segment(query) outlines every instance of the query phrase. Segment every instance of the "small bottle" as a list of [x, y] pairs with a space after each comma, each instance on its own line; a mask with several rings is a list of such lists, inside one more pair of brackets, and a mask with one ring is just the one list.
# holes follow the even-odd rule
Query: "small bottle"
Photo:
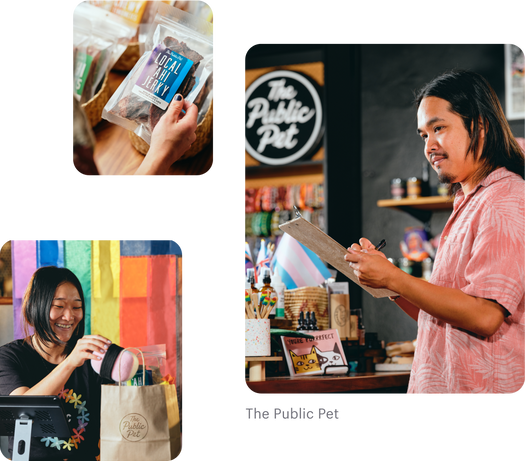
[[317, 321], [314, 310], [313, 312], [312, 310], [311, 315], [311, 330], [316, 331], [320, 330], [319, 329], [317, 325]]
[[304, 314], [301, 310], [298, 321], [298, 327], [297, 325], [296, 331], [302, 331], [306, 329], [304, 319]]
[[401, 199], [406, 197], [406, 181], [400, 178], [395, 178], [391, 180], [391, 195], [392, 199]]
[[430, 279], [432, 272], [433, 263], [431, 258], [426, 258], [422, 263], [422, 277], [426, 280], [428, 281]]
[[305, 320], [304, 325], [305, 323], [305, 329], [307, 330], [311, 330], [311, 323], [310, 312], [306, 312], [305, 316]]
[[364, 325], [363, 325], [361, 316], [359, 317], [358, 332], [359, 344], [360, 346], [364, 346], [365, 344], [365, 330]]
[[[271, 272], [269, 268], [265, 268], [262, 273], [263, 277], [262, 279], [264, 285], [260, 288], [259, 297], [259, 309], [268, 308], [272, 295], [275, 295], [275, 291], [271, 285]], [[267, 318], [275, 318], [275, 312], [273, 309]]]
[[[258, 302], [259, 297], [258, 296], [259, 290], [255, 285], [255, 276], [254, 269], [250, 267], [247, 271], [247, 281], [249, 284], [249, 288], [251, 291], [251, 298], [254, 303], [256, 298], [257, 302]], [[253, 295], [255, 295], [255, 300], [253, 296]], [[254, 313], [255, 311], [255, 305], [254, 307]]]
[[421, 179], [420, 179], [416, 177], [412, 177], [407, 180], [407, 197], [410, 198], [417, 198], [421, 197]]

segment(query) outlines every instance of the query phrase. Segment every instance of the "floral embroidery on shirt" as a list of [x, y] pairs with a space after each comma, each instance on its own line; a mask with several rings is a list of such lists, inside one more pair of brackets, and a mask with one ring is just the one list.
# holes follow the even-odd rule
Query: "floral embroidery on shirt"
[[77, 416], [78, 427], [73, 430], [73, 434], [68, 441], [60, 440], [56, 437], [45, 437], [40, 440], [46, 447], [55, 448], [58, 450], [64, 449], [65, 450], [71, 451], [73, 447], [78, 450], [80, 443], [85, 440], [82, 435], [86, 430], [90, 415], [86, 407], [86, 401], [82, 402], [81, 400], [82, 394], [76, 394], [73, 389], [67, 389], [63, 388], [58, 394], [59, 398], [63, 399], [68, 403], [73, 405], [78, 411], [79, 416]]

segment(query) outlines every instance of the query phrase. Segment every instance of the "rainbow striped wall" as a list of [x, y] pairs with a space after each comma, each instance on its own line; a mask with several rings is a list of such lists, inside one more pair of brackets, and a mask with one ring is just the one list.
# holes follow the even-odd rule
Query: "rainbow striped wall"
[[180, 311], [181, 268], [182, 258], [179, 246], [171, 241], [108, 241], [96, 240], [90, 241], [54, 240], [50, 241], [12, 241], [13, 293], [14, 315], [14, 339], [24, 338], [21, 320], [21, 311], [23, 296], [31, 276], [37, 268], [51, 265], [68, 268], [78, 276], [84, 290], [86, 319], [85, 334], [101, 334], [123, 347], [138, 347], [165, 343], [167, 352], [167, 372], [173, 376], [177, 374], [177, 338], [181, 334], [177, 330], [177, 315]]

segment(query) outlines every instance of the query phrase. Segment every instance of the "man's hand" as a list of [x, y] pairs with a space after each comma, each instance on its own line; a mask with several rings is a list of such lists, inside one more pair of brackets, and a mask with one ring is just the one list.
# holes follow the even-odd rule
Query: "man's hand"
[[354, 274], [358, 277], [360, 283], [366, 286], [377, 288], [387, 288], [388, 277], [393, 275], [390, 273], [397, 268], [386, 260], [386, 256], [381, 252], [375, 250], [375, 246], [366, 238], [360, 238], [359, 244], [355, 243], [348, 248], [348, 254], [345, 255], [345, 260], [349, 262], [350, 267], [354, 270]]

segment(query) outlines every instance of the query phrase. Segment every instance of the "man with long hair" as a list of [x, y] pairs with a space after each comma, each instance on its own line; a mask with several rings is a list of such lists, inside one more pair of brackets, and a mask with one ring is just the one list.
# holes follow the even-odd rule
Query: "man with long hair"
[[523, 244], [525, 217], [524, 153], [513, 136], [495, 93], [483, 77], [471, 71], [450, 71], [436, 78], [422, 88], [416, 96], [418, 132], [424, 142], [424, 153], [442, 183], [449, 183], [449, 195], [454, 196], [454, 209], [442, 233], [432, 275], [428, 282], [409, 275], [394, 266], [365, 238], [350, 247], [345, 257], [362, 283], [368, 286], [386, 288], [400, 294], [392, 300], [418, 322], [417, 345], [408, 392], [443, 393], [489, 392], [516, 392], [524, 384], [525, 312], [525, 253]]

